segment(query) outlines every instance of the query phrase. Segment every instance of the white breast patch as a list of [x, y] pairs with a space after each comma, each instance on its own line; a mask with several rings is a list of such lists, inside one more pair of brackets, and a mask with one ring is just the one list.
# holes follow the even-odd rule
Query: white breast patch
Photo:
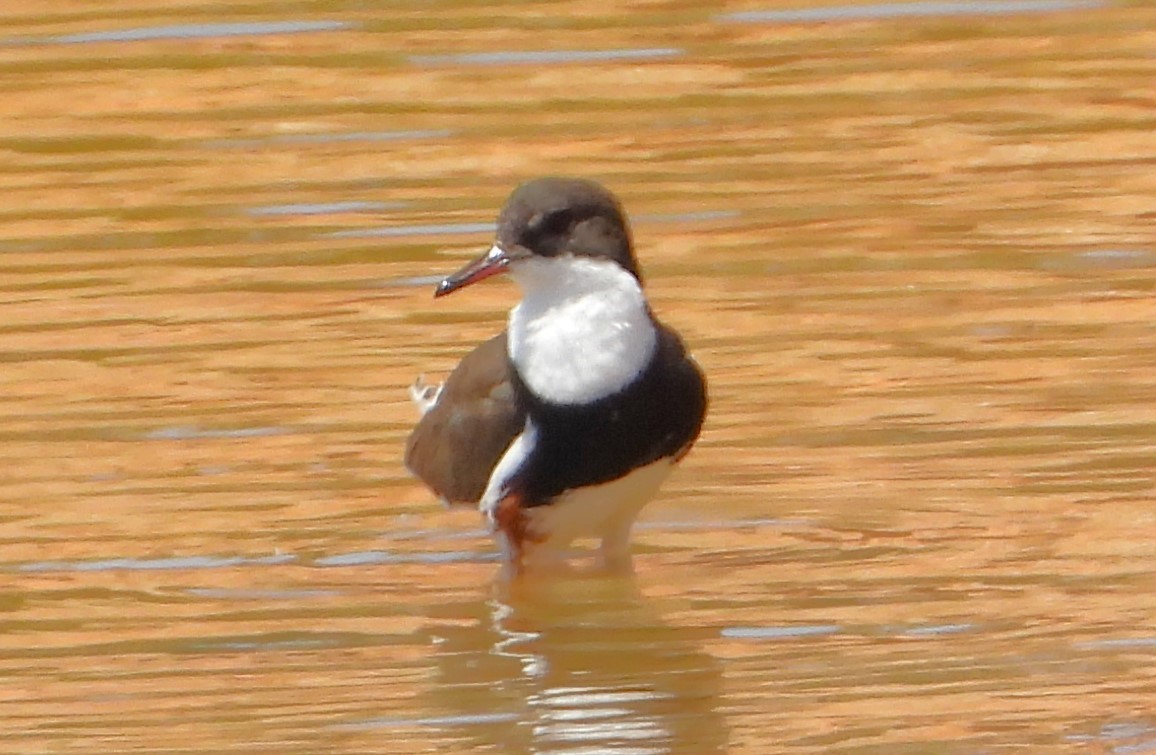
[[566, 256], [518, 261], [509, 271], [524, 292], [524, 299], [509, 313], [509, 353], [522, 379], [535, 394], [551, 402], [563, 404], [585, 404], [617, 392], [634, 380], [649, 364], [658, 338], [640, 283], [616, 262], [582, 257]]

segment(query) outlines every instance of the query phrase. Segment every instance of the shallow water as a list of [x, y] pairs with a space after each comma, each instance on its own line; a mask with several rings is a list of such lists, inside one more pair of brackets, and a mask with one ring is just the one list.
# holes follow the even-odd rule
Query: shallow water
[[[1156, 750], [1156, 330], [1155, 11], [1145, 3], [1076, 2], [691, 4], [123, 2], [93, 9], [44, 3], [0, 8], [0, 382], [0, 434], [8, 461], [0, 478], [0, 748], [6, 751], [700, 753], [1131, 753]], [[443, 375], [470, 346], [498, 330], [515, 291], [497, 281], [434, 303], [432, 282], [487, 245], [497, 207], [518, 180], [555, 172], [598, 177], [626, 201], [655, 310], [683, 333], [711, 380], [712, 411], [702, 440], [638, 526], [635, 578], [570, 573], [499, 584], [494, 550], [474, 512], [444, 511], [400, 466], [404, 437], [415, 417], [404, 390], [418, 373]]]

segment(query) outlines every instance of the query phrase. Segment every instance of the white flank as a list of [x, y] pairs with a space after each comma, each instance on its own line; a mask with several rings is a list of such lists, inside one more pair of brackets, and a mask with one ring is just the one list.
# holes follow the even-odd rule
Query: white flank
[[509, 353], [520, 375], [534, 393], [546, 400], [562, 404], [585, 404], [614, 393], [627, 385], [648, 365], [654, 350], [657, 336], [639, 282], [616, 262], [605, 260], [565, 255], [553, 258], [534, 257], [511, 264], [509, 272], [523, 292], [523, 300], [509, 313]]
[[537, 439], [537, 429], [528, 419], [523, 430], [507, 449], [492, 472], [478, 507], [485, 517], [491, 530], [498, 538], [505, 560], [509, 562], [512, 552], [509, 543], [505, 542], [495, 520], [496, 508], [507, 492], [509, 480], [524, 463], [532, 451]]

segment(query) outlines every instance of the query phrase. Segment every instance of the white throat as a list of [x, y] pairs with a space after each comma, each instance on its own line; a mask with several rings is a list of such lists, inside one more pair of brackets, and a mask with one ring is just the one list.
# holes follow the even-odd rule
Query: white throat
[[565, 255], [553, 258], [536, 257], [515, 262], [508, 271], [523, 292], [523, 300], [510, 311], [508, 349], [512, 361], [528, 387], [541, 398], [559, 404], [585, 404], [617, 392], [634, 380], [649, 364], [658, 338], [640, 284], [630, 273], [611, 260]]

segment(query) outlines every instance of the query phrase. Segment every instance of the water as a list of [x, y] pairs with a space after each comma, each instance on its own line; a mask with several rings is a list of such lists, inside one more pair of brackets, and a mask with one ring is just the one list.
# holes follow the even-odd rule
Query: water
[[[1132, 753], [1156, 750], [1156, 555], [1151, 543], [1156, 457], [1156, 250], [1151, 92], [1156, 11], [1141, 3], [1059, 2], [577, 6], [563, 4], [181, 5], [122, 3], [88, 12], [38, 5], [2, 12], [0, 151], [0, 433], [7, 460], [0, 481], [0, 751], [21, 752], [968, 753]], [[518, 180], [554, 172], [598, 177], [626, 201], [655, 310], [682, 332], [711, 379], [712, 410], [702, 440], [639, 524], [634, 578], [557, 573], [502, 585], [494, 550], [475, 512], [445, 511], [401, 469], [401, 450], [415, 414], [404, 391], [417, 374], [443, 375], [469, 347], [498, 329], [515, 291], [498, 281], [434, 303], [432, 281], [489, 245], [495, 211]]]

